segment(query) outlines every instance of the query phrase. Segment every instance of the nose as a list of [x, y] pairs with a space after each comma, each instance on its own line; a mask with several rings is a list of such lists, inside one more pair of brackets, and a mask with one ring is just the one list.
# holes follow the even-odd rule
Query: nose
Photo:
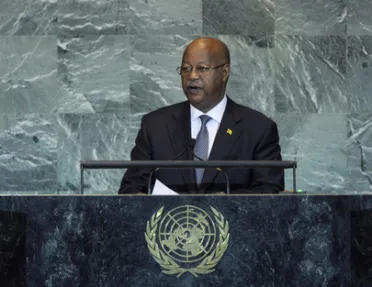
[[197, 68], [193, 68], [188, 76], [189, 79], [192, 80], [197, 79], [199, 78], [199, 74], [197, 74], [196, 69]]

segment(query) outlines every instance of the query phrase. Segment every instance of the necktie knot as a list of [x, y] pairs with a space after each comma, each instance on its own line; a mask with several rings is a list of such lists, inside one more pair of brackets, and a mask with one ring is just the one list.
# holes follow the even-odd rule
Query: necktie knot
[[206, 124], [207, 124], [210, 119], [211, 121], [211, 117], [210, 117], [207, 115], [201, 115], [200, 118], [202, 126], [206, 126]]

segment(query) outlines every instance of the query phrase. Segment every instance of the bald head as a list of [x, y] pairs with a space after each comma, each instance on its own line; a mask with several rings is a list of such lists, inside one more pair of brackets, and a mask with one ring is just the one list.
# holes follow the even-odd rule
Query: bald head
[[224, 63], [230, 64], [230, 55], [229, 50], [226, 44], [220, 40], [215, 38], [209, 37], [199, 37], [191, 42], [186, 48], [184, 52], [183, 57], [184, 57], [188, 50], [191, 49], [199, 48], [200, 49], [204, 49], [208, 50], [213, 58], [218, 61], [219, 60]]

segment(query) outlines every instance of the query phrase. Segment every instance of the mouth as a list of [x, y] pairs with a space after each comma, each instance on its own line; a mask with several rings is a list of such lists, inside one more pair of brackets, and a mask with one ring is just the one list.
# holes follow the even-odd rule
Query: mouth
[[187, 89], [190, 93], [194, 93], [198, 92], [202, 90], [202, 87], [194, 85], [189, 85], [188, 84]]

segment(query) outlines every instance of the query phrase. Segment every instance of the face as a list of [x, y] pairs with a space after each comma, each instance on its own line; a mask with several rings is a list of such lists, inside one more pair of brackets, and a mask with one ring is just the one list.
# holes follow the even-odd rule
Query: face
[[193, 69], [188, 75], [181, 75], [182, 81], [182, 87], [185, 94], [191, 104], [198, 109], [205, 113], [218, 104], [222, 99], [225, 93], [225, 85], [227, 81], [229, 70], [228, 64], [223, 66], [206, 72], [197, 73], [196, 68], [203, 66], [212, 68], [226, 63], [223, 56], [222, 58], [219, 53], [213, 50], [209, 44], [209, 46], [202, 42], [193, 42], [188, 47], [184, 54], [184, 55], [181, 67], [188, 67]]

